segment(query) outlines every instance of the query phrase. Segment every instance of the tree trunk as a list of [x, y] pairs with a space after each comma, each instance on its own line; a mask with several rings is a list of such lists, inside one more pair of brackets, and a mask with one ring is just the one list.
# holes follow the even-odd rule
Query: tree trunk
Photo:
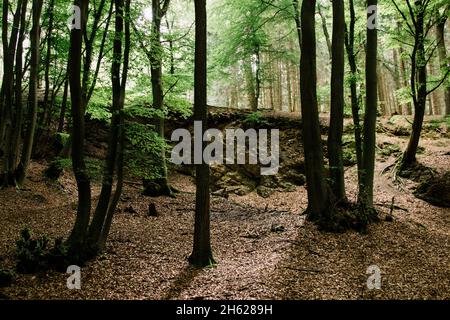
[[39, 68], [39, 54], [40, 32], [40, 18], [43, 4], [43, 0], [33, 0], [33, 25], [30, 36], [31, 42], [31, 48], [30, 46], [31, 55], [29, 85], [28, 105], [29, 109], [27, 128], [23, 145], [21, 161], [17, 171], [17, 184], [22, 185], [25, 179], [31, 156], [36, 126], [38, 101], [37, 92], [37, 88]]
[[[308, 218], [313, 221], [327, 220], [331, 218], [331, 211], [329, 205], [329, 196], [324, 177], [324, 172], [323, 153], [317, 99], [316, 49], [315, 24], [315, 10], [316, 0], [302, 1], [301, 20], [297, 9], [295, 16], [297, 25], [301, 25], [300, 30], [298, 27], [298, 36], [301, 47], [300, 72], [300, 84], [303, 126], [303, 142], [304, 146], [306, 174], [308, 197]], [[294, 9], [298, 7], [298, 1], [294, 0]]]
[[[44, 66], [44, 78], [45, 84], [43, 113], [39, 122], [39, 127], [38, 132], [42, 132], [44, 129], [43, 127], [46, 122], [47, 124], [47, 117], [51, 117], [51, 113], [49, 110], [50, 81], [51, 52], [53, 44], [52, 43], [53, 24], [54, 18], [54, 0], [50, 0], [47, 11], [49, 22], [48, 21], [47, 38], [47, 47]], [[55, 88], [55, 84], [53, 84], [53, 89]]]
[[[164, 108], [164, 98], [162, 77], [163, 49], [161, 42], [161, 22], [165, 13], [161, 7], [160, 0], [152, 0], [152, 15], [153, 19], [152, 24], [152, 50], [153, 54], [150, 55], [152, 92], [153, 100], [152, 104], [153, 108], [162, 112]], [[164, 147], [161, 153], [161, 160], [157, 179], [153, 181], [144, 180], [144, 194], [148, 196], [159, 196], [163, 195], [168, 196], [172, 196], [173, 194], [168, 182], [168, 173], [166, 155], [166, 151]], [[155, 128], [157, 132], [162, 139], [165, 139], [165, 120], [162, 115], [156, 122]], [[169, 5], [168, 0], [165, 1], [165, 6]]]
[[293, 100], [292, 93], [292, 85], [291, 72], [291, 68], [290, 63], [286, 63], [285, 68], [286, 73], [287, 89], [287, 96], [289, 112], [294, 112]]
[[15, 111], [13, 127], [15, 128], [12, 138], [9, 153], [9, 171], [8, 175], [14, 182], [15, 185], [17, 181], [16, 173], [17, 175], [17, 170], [20, 159], [20, 147], [24, 112], [22, 88], [23, 53], [23, 43], [25, 39], [27, 5], [28, 7], [28, 0], [24, 0], [22, 3], [20, 25], [16, 56], [15, 69]]
[[5, 187], [10, 184], [10, 180], [8, 174], [10, 171], [9, 163], [8, 159], [10, 158], [9, 151], [10, 146], [14, 129], [13, 123], [14, 111], [13, 105], [14, 87], [14, 62], [16, 53], [16, 49], [20, 25], [21, 12], [23, 0], [19, 0], [17, 7], [14, 13], [12, 28], [10, 35], [9, 44], [6, 39], [7, 35], [5, 35], [4, 42], [7, 48], [3, 53], [4, 55], [3, 59], [4, 73], [0, 93], [0, 150], [4, 150], [5, 153], [2, 171], [0, 173], [0, 182]]
[[[400, 62], [399, 67], [399, 71], [402, 84], [403, 87], [408, 87], [409, 85], [407, 78], [407, 72], [404, 57], [404, 50], [402, 46], [400, 46], [399, 49], [399, 58]], [[411, 102], [410, 102], [405, 105], [405, 114], [408, 115], [412, 115], [412, 106]], [[398, 28], [400, 31], [401, 27], [401, 24], [398, 24]]]
[[323, 13], [321, 4], [320, 3], [316, 6], [318, 7], [318, 12], [321, 18], [322, 27], [326, 42], [326, 44], [328, 51], [330, 61], [331, 61], [333, 53], [332, 46], [332, 41], [329, 34], [328, 29], [325, 12]]
[[345, 23], [344, 5], [343, 1], [333, 1], [333, 25], [332, 48], [332, 63], [331, 86], [331, 102], [330, 125], [328, 141], [329, 164], [331, 183], [331, 187], [335, 197], [338, 201], [346, 198], [343, 161], [342, 146], [343, 125], [344, 117], [344, 70], [345, 66], [344, 53]]
[[[195, 221], [193, 251], [189, 259], [190, 263], [196, 266], [202, 267], [210, 265], [214, 263], [210, 241], [210, 192], [209, 188], [210, 176], [210, 171], [209, 164], [205, 163], [203, 159], [201, 164], [196, 165], [196, 198]], [[201, 121], [204, 132], [207, 128], [207, 118], [208, 114], [207, 105], [207, 23], [206, 0], [195, 0], [195, 19], [196, 23], [195, 38], [195, 60], [194, 117], [195, 121]], [[202, 152], [205, 146], [205, 142], [202, 142], [202, 149], [195, 152]]]
[[416, 31], [414, 51], [412, 55], [411, 82], [411, 87], [413, 91], [413, 95], [415, 111], [412, 133], [406, 150], [403, 157], [402, 168], [408, 167], [412, 165], [416, 162], [416, 156], [419, 144], [422, 129], [426, 106], [427, 94], [427, 65], [425, 57], [424, 18], [425, 12], [423, 8], [418, 8], [416, 16], [415, 33]]
[[[400, 67], [399, 69], [400, 61], [398, 51], [399, 50], [394, 48], [393, 51], [394, 71], [394, 77], [395, 87], [397, 91], [401, 89], [402, 85], [400, 84], [402, 83], [401, 78]], [[397, 98], [395, 98], [396, 112], [397, 114], [402, 115], [403, 113], [403, 109]]]
[[245, 64], [244, 68], [245, 68], [246, 81], [248, 100], [249, 107], [252, 111], [257, 110], [258, 106], [257, 98], [256, 93], [256, 86], [255, 79], [252, 68], [252, 63], [250, 58]]
[[64, 88], [63, 96], [60, 113], [57, 131], [58, 133], [62, 133], [64, 131], [65, 117], [67, 109], [68, 89], [69, 82], [67, 78], [65, 81]]
[[74, 5], [78, 6], [81, 10], [81, 29], [72, 29], [71, 34], [69, 60], [69, 78], [70, 88], [72, 123], [72, 164], [77, 184], [78, 194], [78, 209], [75, 224], [69, 237], [68, 242], [73, 254], [82, 252], [85, 244], [90, 217], [91, 205], [91, 196], [90, 179], [86, 169], [86, 165], [84, 157], [85, 141], [85, 101], [82, 96], [81, 68], [83, 35], [86, 27], [89, 0], [75, 0]]
[[[436, 34], [438, 49], [439, 60], [442, 71], [444, 75], [448, 67], [447, 64], [448, 63], [447, 54], [445, 43], [444, 31], [447, 18], [447, 17], [437, 24], [436, 30]], [[444, 94], [445, 106], [444, 110], [446, 115], [450, 115], [450, 85], [448, 80], [444, 86]]]
[[[102, 188], [97, 206], [89, 231], [88, 237], [90, 253], [95, 255], [104, 248], [112, 219], [115, 210], [122, 191], [123, 175], [122, 167], [123, 163], [123, 130], [119, 127], [123, 124], [122, 115], [125, 99], [125, 92], [128, 70], [129, 61], [130, 39], [129, 17], [130, 1], [128, 0], [124, 11], [124, 0], [115, 0], [116, 13], [115, 22], [115, 33], [113, 49], [113, 53], [114, 57], [111, 70], [113, 97], [111, 127], [105, 168], [103, 176]], [[118, 183], [115, 193], [111, 199], [113, 183], [117, 162], [119, 162], [118, 173]], [[125, 48], [122, 56], [123, 38], [125, 34]], [[121, 74], [122, 57], [123, 59], [123, 70]], [[124, 21], [126, 22], [125, 33], [124, 33]]]
[[358, 175], [358, 186], [361, 186], [362, 154], [362, 137], [361, 133], [362, 131], [359, 114], [360, 110], [360, 99], [357, 88], [357, 78], [358, 74], [357, 63], [357, 55], [355, 52], [355, 30], [356, 18], [354, 4], [354, 0], [349, 0], [350, 22], [346, 38], [345, 43], [350, 70], [352, 76], [350, 81], [351, 101], [352, 115], [355, 128], [354, 134], [355, 136], [355, 150], [357, 159]]
[[[366, 107], [364, 121], [364, 134], [363, 153], [361, 179], [361, 185], [359, 195], [359, 202], [366, 208], [373, 208], [373, 192], [374, 178], [375, 156], [376, 132], [377, 108], [378, 103], [377, 96], [377, 49], [378, 45], [377, 38], [377, 29], [368, 27], [367, 30], [366, 67]], [[367, 0], [368, 7], [377, 6], [377, 0]], [[371, 14], [377, 14], [372, 12], [368, 14], [368, 19]]]

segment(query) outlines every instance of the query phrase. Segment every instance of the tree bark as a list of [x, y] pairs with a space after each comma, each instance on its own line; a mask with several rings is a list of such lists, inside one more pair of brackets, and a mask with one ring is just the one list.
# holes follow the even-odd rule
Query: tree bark
[[60, 113], [58, 124], [57, 132], [60, 133], [64, 132], [65, 117], [67, 109], [68, 89], [69, 84], [69, 80], [67, 78], [65, 81], [63, 95], [62, 103]]
[[328, 29], [326, 18], [326, 15], [323, 13], [321, 4], [320, 3], [316, 6], [318, 7], [318, 12], [321, 18], [322, 27], [326, 42], [326, 44], [328, 51], [330, 61], [331, 61], [333, 54], [332, 45], [332, 41], [329, 34]]
[[71, 138], [72, 144], [72, 164], [77, 184], [78, 194], [78, 206], [75, 224], [69, 237], [68, 241], [71, 251], [74, 255], [83, 251], [86, 240], [91, 208], [91, 196], [90, 179], [86, 169], [86, 165], [84, 157], [85, 145], [85, 100], [82, 96], [81, 68], [83, 35], [86, 29], [89, 0], [75, 0], [74, 5], [78, 6], [81, 10], [81, 29], [74, 28], [71, 32], [71, 43], [69, 57], [69, 76], [71, 104], [72, 126]]
[[15, 128], [13, 133], [9, 153], [9, 168], [10, 170], [8, 175], [12, 181], [13, 179], [15, 185], [17, 181], [17, 170], [20, 159], [20, 147], [24, 114], [22, 87], [23, 53], [23, 43], [25, 39], [27, 5], [28, 7], [28, 0], [24, 0], [22, 3], [20, 25], [16, 56], [15, 69], [15, 110], [13, 127]]
[[347, 32], [345, 43], [350, 70], [352, 76], [350, 81], [351, 103], [353, 122], [355, 127], [354, 131], [355, 141], [355, 150], [357, 159], [358, 175], [358, 186], [361, 186], [362, 154], [362, 130], [359, 113], [360, 111], [360, 97], [358, 93], [357, 82], [358, 71], [357, 64], [357, 55], [355, 52], [355, 31], [356, 17], [354, 5], [354, 0], [349, 0], [350, 20], [349, 26]]
[[[161, 43], [161, 22], [166, 12], [170, 2], [170, 0], [165, 0], [163, 7], [161, 7], [160, 0], [152, 0], [152, 15], [153, 19], [152, 24], [152, 41], [151, 39], [152, 54], [150, 54], [151, 72], [152, 94], [153, 100], [152, 105], [154, 109], [159, 110], [163, 113], [164, 105], [163, 80], [162, 77], [163, 50]], [[168, 173], [166, 155], [166, 150], [163, 148], [161, 155], [160, 165], [157, 179], [153, 181], [144, 180], [144, 194], [150, 196], [159, 196], [161, 195], [170, 196], [174, 195], [168, 182]], [[156, 131], [162, 139], [165, 139], [165, 120], [163, 115], [157, 119], [155, 127]]]
[[[124, 0], [115, 0], [115, 33], [113, 49], [113, 53], [114, 57], [111, 70], [113, 98], [111, 127], [105, 168], [103, 175], [102, 189], [93, 219], [89, 229], [89, 233], [88, 237], [90, 253], [95, 255], [104, 248], [109, 231], [112, 218], [122, 191], [123, 177], [123, 130], [121, 127], [123, 120], [122, 112], [124, 107], [125, 97], [125, 91], [129, 65], [130, 35], [129, 19], [130, 1], [128, 0], [124, 9]], [[114, 194], [111, 199], [114, 178], [116, 166], [118, 171], [118, 184]], [[125, 34], [125, 47], [123, 50], [123, 38]], [[122, 58], [123, 60], [123, 67], [121, 75]], [[125, 33], [124, 30], [124, 20], [125, 22]]]
[[[53, 48], [52, 39], [54, 16], [54, 0], [50, 0], [48, 7], [47, 13], [49, 18], [47, 34], [47, 46], [44, 67], [44, 78], [45, 84], [43, 113], [40, 120], [39, 124], [39, 132], [42, 132], [44, 124], [47, 123], [47, 117], [51, 117], [49, 102], [50, 88], [50, 74], [51, 60], [52, 62], [51, 56], [52, 46]], [[55, 89], [55, 84], [53, 84], [53, 89]]]
[[30, 48], [31, 54], [28, 103], [29, 109], [27, 129], [23, 145], [21, 161], [17, 173], [17, 184], [22, 185], [25, 179], [31, 156], [37, 119], [37, 109], [38, 105], [37, 88], [39, 68], [39, 54], [40, 32], [40, 18], [43, 4], [43, 0], [33, 0], [33, 26], [31, 32], [31, 46]]
[[[303, 1], [301, 12], [301, 20], [297, 10], [295, 16], [296, 24], [301, 26], [299, 33], [299, 42], [301, 46], [300, 73], [300, 85], [303, 126], [303, 142], [304, 146], [306, 174], [308, 197], [308, 218], [313, 221], [327, 220], [331, 218], [331, 211], [329, 205], [329, 197], [324, 176], [323, 152], [319, 119], [317, 97], [316, 51], [315, 22], [315, 12], [316, 0]], [[294, 8], [298, 8], [298, 1], [294, 0]]]
[[[448, 67], [447, 64], [448, 63], [447, 52], [445, 42], [445, 38], [444, 34], [445, 26], [447, 19], [446, 15], [436, 26], [436, 35], [438, 48], [438, 52], [439, 60], [443, 75], [445, 73]], [[444, 114], [446, 115], [450, 115], [450, 85], [448, 81], [444, 87], [444, 99], [445, 103]]]
[[426, 106], [427, 94], [427, 65], [425, 55], [424, 19], [425, 9], [422, 4], [418, 3], [416, 11], [415, 22], [415, 42], [412, 56], [411, 79], [411, 85], [413, 96], [415, 112], [411, 136], [406, 150], [403, 156], [402, 168], [408, 167], [412, 165], [416, 162], [416, 156], [419, 144], [422, 129]]
[[[202, 164], [196, 165], [196, 198], [195, 221], [193, 251], [188, 261], [195, 266], [204, 267], [215, 263], [213, 258], [210, 240], [210, 192], [209, 188], [210, 176], [210, 171], [209, 164], [205, 163], [203, 158]], [[203, 126], [203, 130], [207, 130], [207, 119], [208, 115], [207, 104], [207, 23], [206, 0], [195, 0], [195, 19], [196, 23], [195, 34], [195, 69], [194, 108], [194, 119], [201, 122]], [[202, 142], [202, 152], [206, 143]]]
[[[365, 208], [373, 208], [373, 192], [374, 178], [375, 156], [376, 132], [377, 108], [378, 104], [377, 93], [377, 63], [378, 33], [376, 28], [368, 28], [367, 29], [366, 67], [366, 107], [364, 121], [364, 135], [362, 167], [361, 180], [361, 185], [359, 195], [359, 201]], [[377, 5], [377, 0], [367, 0], [368, 7]], [[377, 13], [369, 13], [373, 14]]]
[[332, 47], [332, 63], [331, 86], [331, 102], [330, 125], [328, 141], [328, 146], [329, 164], [331, 183], [331, 188], [335, 196], [338, 201], [346, 198], [343, 161], [342, 146], [343, 125], [344, 115], [344, 70], [345, 66], [344, 53], [345, 24], [344, 1], [333, 1], [333, 24]]

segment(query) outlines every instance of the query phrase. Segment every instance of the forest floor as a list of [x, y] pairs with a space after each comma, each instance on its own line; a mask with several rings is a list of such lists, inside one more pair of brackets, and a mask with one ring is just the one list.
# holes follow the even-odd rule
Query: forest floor
[[[371, 225], [366, 235], [350, 231], [343, 234], [322, 233], [302, 216], [307, 204], [305, 187], [297, 187], [291, 192], [276, 192], [264, 199], [253, 192], [244, 196], [231, 195], [227, 198], [212, 197], [212, 245], [217, 265], [200, 270], [190, 267], [186, 259], [191, 252], [193, 231], [194, 185], [192, 177], [176, 174], [171, 177], [171, 183], [182, 192], [175, 198], [146, 198], [140, 194], [140, 185], [133, 183], [127, 183], [111, 232], [106, 253], [82, 268], [82, 290], [68, 290], [66, 286], [67, 274], [50, 271], [33, 275], [19, 275], [11, 287], [0, 289], [0, 298], [9, 299], [450, 299], [450, 209], [438, 208], [416, 198], [412, 192], [417, 183], [404, 179], [394, 182], [392, 173], [380, 174], [395, 161], [395, 156], [378, 156], [375, 183], [375, 202], [380, 211], [383, 222]], [[34, 161], [25, 190], [17, 191], [13, 189], [0, 191], [0, 265], [14, 267], [15, 242], [23, 228], [30, 227], [36, 235], [46, 235], [54, 238], [67, 236], [72, 226], [76, 212], [76, 186], [72, 176], [67, 173], [57, 182], [50, 182], [41, 175], [45, 165]], [[420, 162], [442, 173], [450, 168], [450, 138], [431, 134], [425, 136], [420, 144], [426, 148], [419, 158]], [[367, 287], [367, 268], [376, 264], [382, 271], [382, 289], [370, 291]], [[346, 170], [347, 190], [350, 199], [354, 199], [356, 188], [356, 171], [354, 166]], [[385, 142], [398, 144], [403, 150], [408, 138], [379, 133], [378, 144]], [[394, 197], [396, 206], [392, 222], [384, 221]], [[160, 217], [147, 217], [149, 203], [155, 203]], [[93, 194], [98, 194], [99, 186], [95, 185]]]

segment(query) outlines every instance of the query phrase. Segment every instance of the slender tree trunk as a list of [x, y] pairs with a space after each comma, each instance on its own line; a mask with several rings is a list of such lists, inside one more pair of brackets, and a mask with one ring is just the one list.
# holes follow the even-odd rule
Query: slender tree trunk
[[345, 66], [344, 53], [345, 24], [344, 1], [333, 1], [333, 24], [332, 57], [331, 92], [331, 104], [330, 125], [328, 143], [329, 164], [332, 190], [337, 200], [341, 200], [346, 198], [343, 161], [342, 146], [343, 125], [344, 115], [344, 70]]
[[[152, 0], [152, 14], [153, 18], [152, 27], [152, 50], [153, 54], [150, 54], [152, 91], [153, 100], [152, 105], [154, 109], [159, 110], [163, 113], [164, 105], [163, 80], [162, 78], [163, 48], [161, 44], [161, 21], [165, 14], [159, 0]], [[153, 181], [144, 180], [144, 194], [150, 196], [159, 196], [161, 195], [172, 196], [173, 194], [168, 182], [168, 173], [166, 155], [166, 151], [163, 147], [161, 154], [160, 165], [157, 179]], [[162, 139], [165, 139], [165, 121], [164, 116], [157, 119], [155, 127], [157, 132]], [[169, 6], [169, 1], [166, 0], [165, 7]]]
[[58, 133], [62, 133], [64, 131], [65, 117], [67, 110], [68, 90], [69, 82], [68, 77], [65, 81], [64, 88], [63, 96], [60, 113], [57, 131]]
[[[214, 263], [210, 240], [210, 192], [209, 188], [210, 176], [210, 170], [209, 165], [202, 160], [202, 164], [196, 165], [196, 198], [195, 221], [193, 251], [189, 259], [190, 263], [196, 266], [203, 267]], [[207, 130], [207, 118], [208, 114], [207, 105], [207, 23], [206, 0], [195, 0], [195, 19], [196, 23], [195, 40], [195, 68], [194, 119], [201, 122], [203, 126], [203, 130]], [[205, 142], [202, 142], [202, 150], [197, 150], [197, 152], [203, 151], [205, 146]]]
[[[446, 71], [446, 68], [448, 68], [447, 63], [448, 63], [447, 52], [445, 44], [445, 38], [444, 34], [445, 26], [447, 19], [447, 17], [437, 24], [436, 29], [436, 34], [438, 49], [439, 62], [442, 70], [443, 75]], [[446, 115], [450, 115], [450, 85], [448, 80], [444, 86], [444, 99], [445, 103], [444, 114]]]
[[[364, 121], [364, 134], [363, 153], [361, 179], [361, 184], [359, 196], [359, 200], [365, 208], [373, 208], [373, 192], [374, 180], [375, 158], [376, 131], [377, 111], [377, 56], [378, 40], [377, 29], [367, 27], [366, 69], [366, 107]], [[367, 4], [369, 8], [377, 5], [377, 0], [368, 0]], [[378, 13], [368, 12], [368, 22], [370, 15]]]
[[260, 51], [259, 46], [258, 46], [255, 51], [255, 55], [256, 61], [255, 60], [256, 68], [255, 81], [256, 85], [255, 92], [255, 105], [253, 106], [253, 110], [254, 112], [258, 111], [261, 92], [261, 70]]
[[71, 137], [72, 145], [72, 164], [77, 184], [78, 194], [78, 209], [75, 224], [69, 237], [68, 242], [72, 253], [82, 252], [86, 240], [91, 208], [91, 196], [90, 179], [87, 172], [84, 155], [85, 143], [85, 101], [82, 97], [81, 66], [83, 36], [86, 26], [89, 0], [75, 0], [74, 5], [78, 6], [81, 10], [81, 29], [74, 28], [71, 32], [71, 43], [69, 57], [69, 75], [72, 122], [73, 120]]
[[287, 88], [287, 92], [288, 98], [287, 96], [289, 112], [294, 112], [293, 100], [292, 91], [292, 85], [291, 72], [290, 63], [287, 63], [286, 66], [286, 74]]
[[[123, 165], [122, 132], [120, 126], [122, 122], [122, 112], [124, 107], [125, 97], [125, 90], [128, 70], [130, 45], [129, 14], [130, 3], [128, 0], [124, 11], [124, 0], [115, 0], [116, 13], [115, 22], [115, 33], [113, 49], [114, 57], [111, 70], [113, 97], [111, 127], [105, 168], [103, 176], [102, 188], [96, 210], [91, 224], [89, 230], [88, 240], [91, 253], [95, 255], [104, 248], [105, 243], [110, 226], [112, 217], [117, 205], [116, 197], [120, 197], [123, 180], [123, 172], [121, 167], [119, 169], [118, 185], [115, 193], [111, 199], [113, 183], [113, 179], [117, 165], [117, 161], [119, 161], [119, 166]], [[126, 21], [125, 36], [125, 46], [124, 53], [122, 54], [124, 27], [124, 20]], [[121, 74], [122, 57], [123, 59], [123, 70]], [[108, 225], [104, 224], [108, 220]]]
[[245, 68], [246, 82], [248, 99], [248, 103], [251, 110], [253, 111], [257, 110], [258, 106], [257, 99], [255, 78], [253, 72], [251, 59], [249, 59], [246, 63], [244, 67]]
[[91, 84], [87, 94], [86, 102], [87, 104], [90, 100], [94, 92], [96, 85], [98, 77], [104, 56], [105, 56], [104, 51], [110, 24], [113, 13], [114, 1], [111, 1], [110, 7], [109, 9], [107, 18], [103, 33], [102, 38], [99, 49], [96, 68], [91, 80]]
[[15, 111], [13, 127], [15, 128], [11, 142], [9, 153], [9, 166], [10, 170], [9, 175], [10, 179], [13, 180], [16, 185], [16, 180], [17, 169], [20, 159], [20, 146], [23, 123], [24, 109], [23, 103], [22, 84], [23, 54], [23, 43], [25, 39], [27, 5], [28, 7], [28, 0], [24, 0], [22, 3], [20, 25], [19, 36], [17, 46], [15, 69]]
[[[399, 52], [400, 58], [399, 56], [400, 63], [399, 67], [400, 75], [403, 87], [408, 87], [409, 85], [407, 78], [407, 72], [405, 63], [404, 58], [404, 50], [402, 46], [399, 47]], [[412, 115], [412, 106], [411, 102], [410, 102], [406, 104], [405, 109], [405, 114], [408, 115]], [[402, 25], [398, 24], [398, 29], [400, 29]]]
[[118, 143], [119, 127], [121, 108], [123, 104], [121, 90], [120, 70], [122, 58], [123, 18], [124, 11], [123, 8], [123, 0], [115, 0], [116, 13], [115, 24], [115, 34], [113, 48], [113, 58], [111, 72], [112, 89], [113, 93], [112, 98], [112, 115], [110, 133], [105, 166], [103, 176], [102, 187], [97, 206], [91, 223], [89, 229], [88, 239], [90, 248], [95, 254], [99, 247], [97, 247], [99, 239], [107, 213], [111, 196], [116, 163], [116, 158]]
[[324, 172], [323, 153], [317, 99], [316, 49], [315, 24], [315, 12], [316, 0], [303, 1], [301, 12], [301, 20], [298, 11], [298, 0], [293, 0], [294, 6], [296, 12], [295, 17], [297, 26], [301, 24], [301, 28], [298, 28], [299, 42], [301, 46], [300, 75], [300, 84], [303, 126], [303, 142], [304, 146], [306, 174], [308, 197], [308, 218], [313, 221], [327, 220], [331, 219], [331, 211], [329, 205], [329, 197], [324, 176]]
[[403, 157], [402, 168], [408, 167], [412, 165], [416, 162], [416, 156], [422, 130], [426, 106], [427, 94], [427, 65], [425, 55], [424, 20], [425, 10], [419, 6], [417, 9], [415, 29], [415, 47], [412, 56], [411, 81], [411, 87], [413, 91], [413, 95], [415, 111], [412, 133], [406, 150]]
[[362, 154], [362, 131], [359, 112], [360, 112], [360, 99], [358, 94], [357, 85], [358, 70], [357, 67], [357, 55], [355, 52], [355, 31], [356, 17], [354, 5], [354, 0], [349, 0], [350, 20], [349, 27], [347, 31], [346, 41], [345, 45], [346, 45], [347, 56], [350, 68], [351, 75], [352, 75], [350, 83], [351, 99], [351, 103], [353, 122], [355, 127], [354, 131], [355, 141], [355, 149], [357, 161], [358, 173], [358, 186], [361, 186]]
[[[440, 103], [439, 102], [438, 91], [435, 91], [430, 94], [430, 100], [431, 104], [430, 109], [431, 109], [433, 114], [437, 116], [442, 114], [441, 107]], [[431, 58], [428, 64], [428, 71], [429, 75], [433, 77], [434, 76], [436, 75], [436, 69], [434, 64], [434, 60], [435, 59]]]
[[[13, 122], [14, 110], [13, 106], [14, 84], [14, 63], [16, 52], [16, 48], [18, 37], [22, 6], [23, 0], [19, 0], [14, 14], [11, 32], [9, 42], [6, 40], [7, 34], [5, 35], [4, 44], [7, 47], [3, 54], [4, 73], [0, 93], [0, 150], [4, 150], [5, 153], [8, 153], [14, 128], [13, 127]], [[5, 176], [9, 171], [9, 161], [5, 160], [3, 164], [3, 168], [1, 176]], [[9, 181], [8, 176], [3, 181], [4, 186], [8, 185]], [[6, 155], [5, 158], [8, 159], [9, 155]], [[8, 16], [6, 12], [6, 17]]]
[[[398, 51], [399, 50], [394, 48], [393, 50], [394, 70], [394, 77], [395, 87], [397, 91], [401, 89], [402, 85], [401, 84], [401, 75], [399, 65], [400, 65], [400, 61]], [[402, 115], [403, 113], [403, 109], [397, 98], [395, 100], [396, 110], [397, 114]]]
[[378, 69], [377, 76], [377, 84], [378, 98], [380, 106], [381, 115], [384, 116], [388, 114], [387, 97], [385, 93], [384, 86], [384, 74], [382, 69], [379, 63], [377, 65], [377, 71]]
[[[47, 121], [47, 117], [51, 117], [49, 102], [50, 90], [50, 73], [51, 61], [52, 61], [51, 57], [51, 53], [53, 45], [52, 43], [53, 37], [52, 32], [53, 34], [54, 10], [54, 0], [50, 0], [48, 7], [47, 13], [49, 18], [47, 33], [47, 47], [44, 66], [45, 66], [44, 78], [45, 84], [43, 113], [39, 122], [39, 127], [38, 132], [42, 132], [44, 128], [43, 127]], [[53, 91], [55, 88], [55, 84], [53, 84]]]
[[30, 162], [37, 120], [37, 110], [38, 104], [37, 89], [39, 66], [39, 54], [40, 32], [40, 20], [43, 3], [42, 0], [33, 0], [33, 26], [31, 32], [31, 48], [30, 46], [31, 54], [28, 103], [29, 109], [27, 128], [23, 145], [21, 161], [17, 173], [17, 184], [22, 185], [26, 177], [27, 170]]
[[320, 3], [316, 6], [318, 7], [318, 12], [321, 18], [322, 27], [325, 38], [329, 56], [330, 61], [331, 61], [333, 53], [332, 52], [332, 41], [329, 34], [328, 29], [326, 18], [326, 16]]

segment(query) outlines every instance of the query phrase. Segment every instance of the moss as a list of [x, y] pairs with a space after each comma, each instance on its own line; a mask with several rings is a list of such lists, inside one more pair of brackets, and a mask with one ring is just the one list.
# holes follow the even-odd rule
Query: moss
[[384, 143], [378, 146], [378, 150], [381, 155], [389, 157], [389, 156], [393, 155], [397, 156], [398, 155], [402, 152], [401, 148], [398, 144], [394, 144], [385, 142]]
[[63, 173], [64, 170], [72, 167], [72, 163], [71, 159], [69, 159], [57, 158], [49, 164], [48, 168], [44, 171], [44, 175], [48, 178], [53, 180], [57, 180]]

